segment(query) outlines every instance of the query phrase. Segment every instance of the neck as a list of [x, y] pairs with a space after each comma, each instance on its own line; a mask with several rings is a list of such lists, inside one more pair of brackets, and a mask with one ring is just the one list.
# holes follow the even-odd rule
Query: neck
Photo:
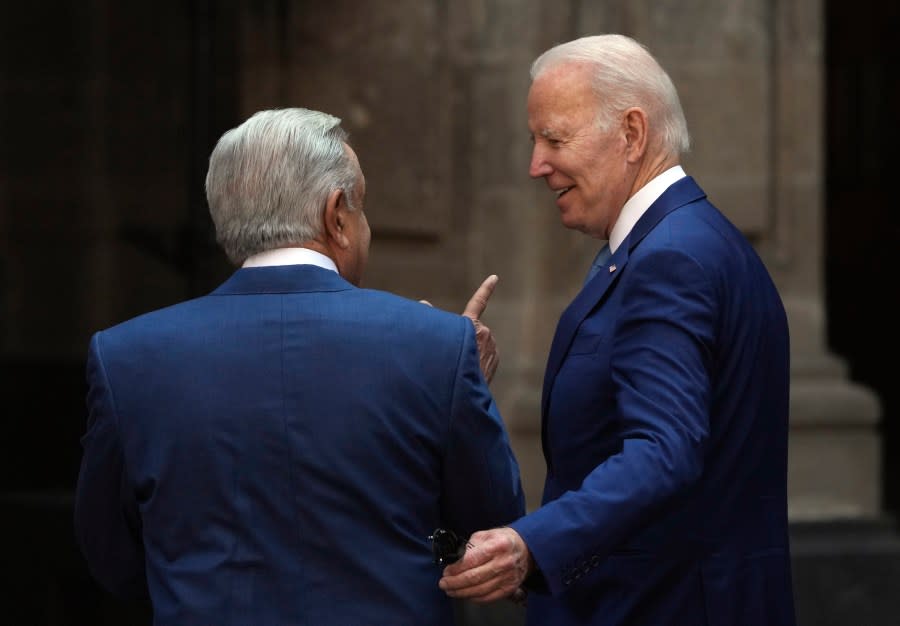
[[328, 257], [337, 264], [337, 258], [333, 250], [323, 241], [318, 238], [317, 239], [309, 240], [301, 243], [291, 244], [291, 247], [300, 247], [309, 249], [315, 251]]
[[629, 198], [635, 194], [649, 182], [667, 170], [679, 164], [679, 160], [678, 156], [664, 153], [660, 153], [656, 155], [643, 160], [640, 165], [630, 193]]

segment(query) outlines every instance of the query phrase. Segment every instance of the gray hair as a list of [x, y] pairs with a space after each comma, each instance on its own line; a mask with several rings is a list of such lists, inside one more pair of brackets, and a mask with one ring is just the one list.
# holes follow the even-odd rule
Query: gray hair
[[358, 165], [345, 148], [347, 134], [340, 126], [340, 119], [324, 113], [301, 108], [259, 111], [239, 126], [228, 131], [220, 138], [211, 155], [206, 181], [206, 194], [218, 241], [232, 262], [239, 265], [248, 257], [266, 250], [312, 240], [320, 234], [323, 210], [328, 196], [334, 189], [342, 189], [352, 209], [353, 194], [359, 175]]
[[690, 142], [687, 126], [677, 92], [669, 76], [644, 46], [631, 38], [621, 35], [610, 34], [585, 37], [558, 45], [541, 54], [534, 62], [531, 68], [532, 81], [549, 69], [567, 63], [578, 63], [587, 65], [591, 71], [592, 87], [598, 98], [597, 125], [604, 130], [610, 130], [619, 115], [630, 107], [637, 106], [647, 111], [651, 126], [651, 141], [657, 140], [663, 150], [675, 155], [688, 151]]

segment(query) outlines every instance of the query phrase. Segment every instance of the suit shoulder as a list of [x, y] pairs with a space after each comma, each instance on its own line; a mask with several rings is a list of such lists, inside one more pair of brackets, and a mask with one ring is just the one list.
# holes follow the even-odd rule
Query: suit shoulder
[[635, 247], [631, 261], [638, 265], [647, 262], [659, 267], [664, 267], [671, 273], [680, 273], [693, 280], [701, 275], [722, 291], [730, 292], [735, 284], [750, 285], [745, 291], [759, 295], [764, 292], [777, 293], [765, 264], [749, 240], [729, 219], [707, 200], [701, 199], [678, 208], [665, 216], [640, 245]]
[[207, 297], [202, 297], [180, 302], [134, 316], [97, 332], [95, 336], [103, 336], [108, 339], [112, 339], [134, 335], [176, 326], [183, 322]]
[[394, 293], [373, 289], [359, 289], [358, 294], [364, 298], [370, 298], [372, 302], [385, 308], [386, 310], [422, 318], [437, 323], [445, 323], [456, 324], [461, 321], [461, 316]]
[[635, 252], [637, 256], [650, 255], [663, 251], [690, 256], [704, 267], [710, 263], [715, 265], [738, 256], [750, 255], [755, 256], [752, 245], [743, 233], [722, 213], [713, 205], [704, 198], [678, 208], [664, 217], [657, 226], [649, 232], [643, 244], [636, 247]]
[[372, 289], [361, 289], [356, 292], [358, 297], [369, 300], [368, 305], [376, 308], [387, 324], [402, 324], [401, 329], [408, 331], [417, 329], [423, 331], [428, 328], [446, 332], [450, 331], [461, 332], [469, 321], [460, 315], [453, 313], [389, 292]]
[[680, 234], [684, 236], [711, 237], [711, 236], [733, 245], [750, 246], [750, 242], [731, 220], [716, 207], [706, 199], [702, 199], [684, 206], [681, 210], [674, 211], [668, 217], [671, 221], [672, 227], [678, 229]]

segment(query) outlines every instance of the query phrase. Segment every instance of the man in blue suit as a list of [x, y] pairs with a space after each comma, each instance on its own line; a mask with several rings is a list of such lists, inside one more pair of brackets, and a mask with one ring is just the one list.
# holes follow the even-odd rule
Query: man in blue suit
[[[452, 603], [437, 587], [440, 571], [433, 563], [427, 536], [440, 525], [467, 535], [478, 528], [510, 522], [525, 512], [517, 466], [480, 366], [473, 321], [386, 293], [358, 288], [367, 258], [370, 234], [363, 208], [366, 182], [337, 118], [302, 108], [260, 112], [221, 138], [211, 156], [206, 191], [219, 242], [240, 269], [211, 294], [133, 319], [93, 336], [88, 356], [89, 418], [78, 485], [75, 517], [76, 533], [93, 574], [108, 590], [150, 598], [156, 626], [235, 626], [453, 624]], [[466, 308], [470, 317], [480, 315], [494, 282], [489, 278]]]
[[781, 626], [794, 624], [786, 508], [789, 366], [788, 330], [783, 305], [765, 267], [747, 240], [707, 199], [703, 191], [679, 166], [679, 155], [688, 148], [688, 135], [677, 93], [666, 73], [641, 45], [625, 36], [587, 37], [555, 47], [535, 60], [528, 102], [528, 119], [534, 145], [529, 173], [553, 190], [563, 225], [607, 241], [581, 291], [561, 316], [550, 352], [543, 388], [542, 436], [547, 472], [542, 508], [504, 527], [476, 533], [465, 559], [448, 567], [440, 584], [451, 596], [489, 601], [528, 590], [528, 623], [533, 626], [600, 625], [657, 626]]

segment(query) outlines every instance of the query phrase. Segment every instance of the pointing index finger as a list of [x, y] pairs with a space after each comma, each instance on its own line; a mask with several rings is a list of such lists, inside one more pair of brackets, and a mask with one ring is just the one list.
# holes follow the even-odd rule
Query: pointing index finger
[[485, 310], [489, 299], [494, 291], [499, 279], [497, 275], [493, 274], [487, 277], [469, 300], [462, 315], [473, 320], [479, 319]]

